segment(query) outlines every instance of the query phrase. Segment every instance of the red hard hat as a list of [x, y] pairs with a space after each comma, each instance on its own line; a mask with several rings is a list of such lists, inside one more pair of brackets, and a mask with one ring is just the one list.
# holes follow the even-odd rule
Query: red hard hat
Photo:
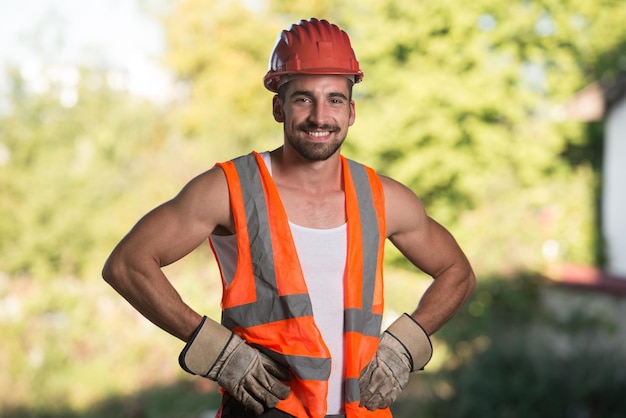
[[269, 68], [264, 78], [264, 84], [267, 89], [273, 92], [278, 92], [281, 76], [300, 74], [326, 74], [353, 75], [355, 83], [361, 82], [363, 75], [347, 34], [337, 26], [326, 21], [313, 18], [307, 20], [302, 20], [296, 24], [291, 25], [288, 30], [284, 30], [280, 33], [269, 60]]

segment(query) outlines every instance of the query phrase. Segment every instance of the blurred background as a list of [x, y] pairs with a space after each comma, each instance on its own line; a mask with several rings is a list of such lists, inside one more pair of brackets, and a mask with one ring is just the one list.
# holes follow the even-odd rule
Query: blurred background
[[[395, 417], [626, 417], [626, 225], [623, 214], [626, 210], [626, 3], [622, 0], [485, 0], [467, 1], [363, 0], [296, 2], [289, 0], [87, 0], [0, 0], [0, 417], [211, 417], [220, 400], [214, 383], [184, 374], [176, 361], [183, 344], [143, 319], [100, 278], [100, 269], [113, 247], [144, 213], [174, 196], [188, 180], [219, 162], [253, 150], [270, 150], [282, 144], [282, 128], [271, 118], [271, 95], [261, 83], [277, 33], [295, 21], [314, 16], [339, 24], [349, 33], [366, 78], [354, 90], [358, 116], [343, 152], [410, 186], [422, 199], [430, 215], [446, 226], [463, 246], [478, 276], [478, 289], [458, 315], [434, 336], [435, 356], [425, 371], [414, 375], [393, 409]], [[166, 271], [179, 292], [198, 311], [219, 319], [220, 281], [209, 247], [205, 245]], [[415, 271], [390, 246], [387, 253], [387, 317], [413, 310], [430, 279]]]

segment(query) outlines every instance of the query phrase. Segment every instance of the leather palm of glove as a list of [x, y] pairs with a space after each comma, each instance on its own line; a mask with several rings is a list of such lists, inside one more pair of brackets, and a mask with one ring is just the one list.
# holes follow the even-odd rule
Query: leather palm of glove
[[408, 314], [404, 314], [393, 323], [381, 336], [378, 349], [374, 357], [362, 372], [359, 379], [360, 398], [360, 405], [372, 411], [390, 406], [408, 383], [410, 372], [423, 369], [432, 356], [432, 346], [428, 335], [418, 323]]
[[258, 415], [264, 411], [265, 407], [274, 408], [280, 400], [287, 399], [291, 389], [280, 380], [290, 380], [289, 371], [278, 364], [249, 345], [240, 337], [221, 325], [205, 316], [194, 334], [180, 354], [179, 359], [180, 366], [189, 373], [202, 376], [215, 381], [240, 403]]

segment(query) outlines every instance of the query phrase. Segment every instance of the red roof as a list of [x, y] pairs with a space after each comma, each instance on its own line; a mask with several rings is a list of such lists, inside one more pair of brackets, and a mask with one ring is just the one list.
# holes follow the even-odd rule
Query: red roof
[[554, 284], [558, 284], [575, 287], [591, 291], [597, 291], [614, 294], [626, 295], [626, 277], [619, 277], [611, 274], [595, 266], [571, 264], [552, 265], [547, 269], [546, 273], [548, 277]]

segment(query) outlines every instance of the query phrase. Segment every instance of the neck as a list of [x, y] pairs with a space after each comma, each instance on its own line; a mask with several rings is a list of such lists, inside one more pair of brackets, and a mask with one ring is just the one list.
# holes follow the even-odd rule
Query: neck
[[342, 172], [340, 154], [340, 149], [327, 160], [319, 161], [312, 161], [303, 157], [294, 150], [288, 147], [282, 146], [271, 152], [272, 168], [273, 177], [275, 181], [293, 187], [299, 187], [311, 190], [325, 190], [342, 188]]

